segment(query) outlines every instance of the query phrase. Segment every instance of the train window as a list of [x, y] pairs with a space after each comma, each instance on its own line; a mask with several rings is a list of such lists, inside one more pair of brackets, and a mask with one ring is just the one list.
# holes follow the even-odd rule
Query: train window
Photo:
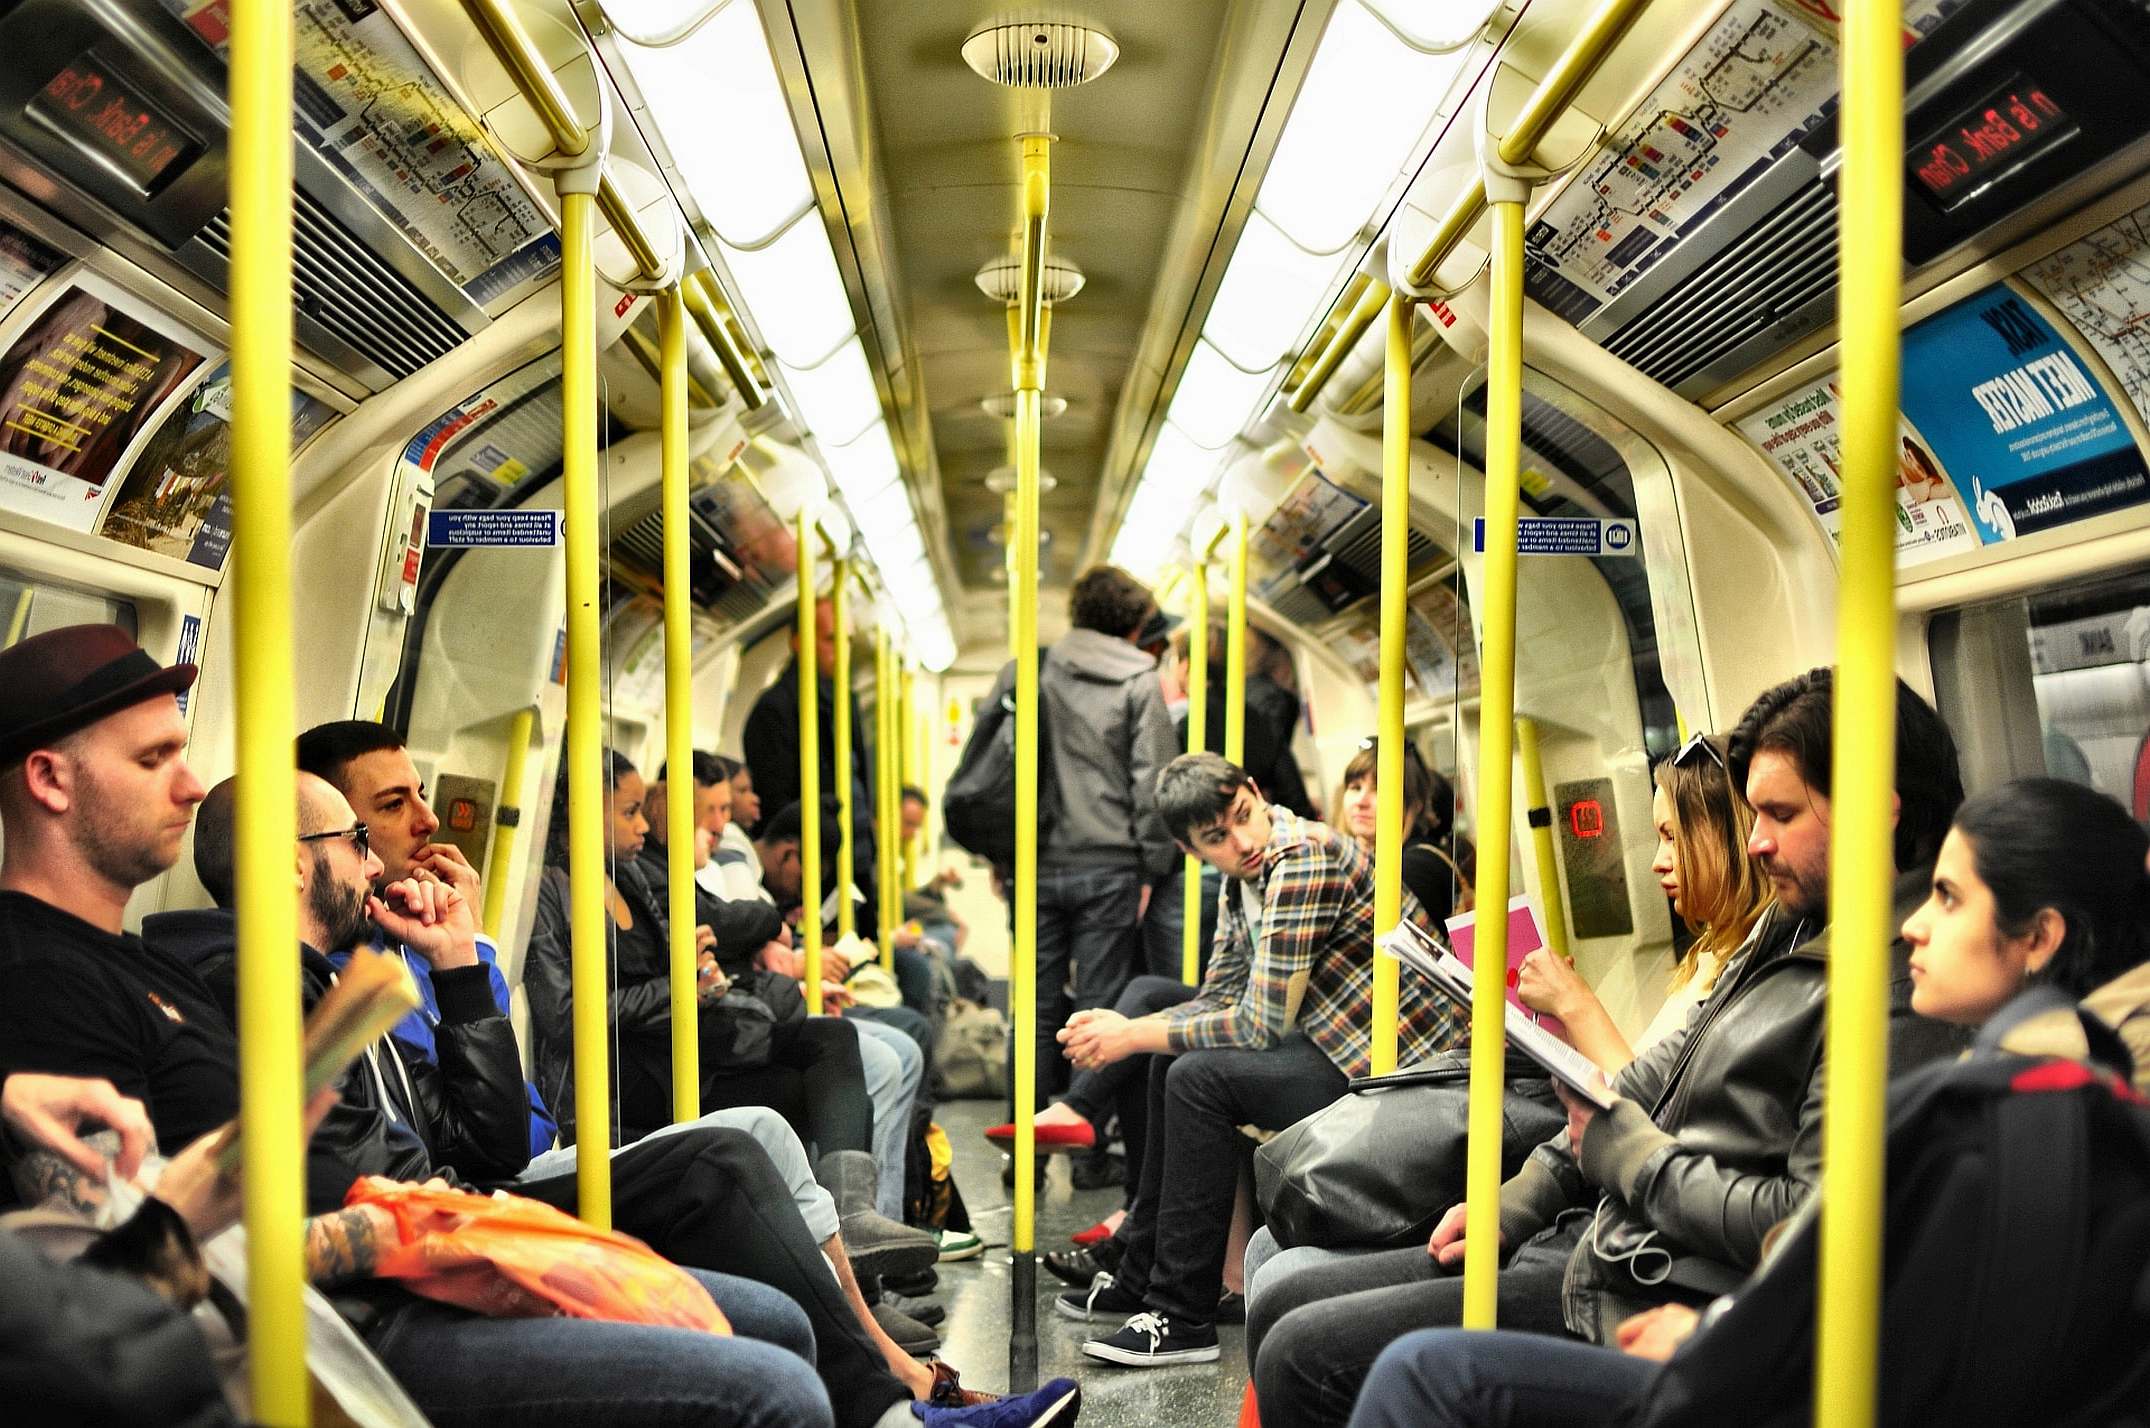
[[119, 625], [132, 636], [138, 633], [135, 605], [101, 592], [62, 585], [25, 574], [0, 569], [0, 619], [5, 621], [4, 636], [0, 636], [0, 647], [10, 646], [25, 638], [57, 628], [84, 623], [110, 623]]
[[2015, 776], [2040, 773], [2092, 786], [2122, 802], [2140, 822], [2150, 823], [2150, 574], [2134, 570], [2121, 576], [2070, 584], [2005, 601], [1939, 613], [1932, 624], [1931, 643], [1938, 706], [1962, 745], [1967, 783], [1975, 788]]

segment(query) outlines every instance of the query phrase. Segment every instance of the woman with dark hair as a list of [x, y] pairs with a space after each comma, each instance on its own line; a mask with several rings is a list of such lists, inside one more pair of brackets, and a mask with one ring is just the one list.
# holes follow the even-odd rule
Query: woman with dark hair
[[[1401, 878], [1435, 924], [1472, 909], [1476, 850], [1454, 830], [1455, 793], [1448, 779], [1427, 767], [1415, 745], [1407, 739], [1404, 746], [1404, 845]], [[1378, 802], [1376, 779], [1378, 764], [1377, 740], [1364, 738], [1345, 770], [1335, 799], [1340, 829], [1350, 834], [1370, 857], [1375, 851]]]
[[[2080, 784], [2030, 777], [2003, 785], [1964, 802], [1941, 845], [1926, 900], [1904, 922], [1901, 933], [1911, 948], [1912, 1006], [1919, 1014], [1969, 1028], [1992, 1020], [2027, 990], [2049, 986], [2089, 1006], [2099, 994], [2132, 981], [2138, 984], [2127, 1004], [2140, 1019], [2150, 981], [2150, 837], [2114, 801]], [[1397, 1340], [1376, 1361], [1350, 1421], [1351, 1428], [1462, 1428], [1625, 1422], [1646, 1398], [1664, 1360], [1696, 1332], [1701, 1316], [1688, 1304], [1670, 1304], [1636, 1315], [1618, 1327], [1617, 1349], [1511, 1332], [1422, 1331]], [[2081, 1022], [2073, 1013], [2046, 1014], [2015, 1023], [1999, 1041], [2000, 1053], [2091, 1057]]]
[[[616, 1145], [671, 1122], [669, 919], [635, 864], [649, 825], [643, 815], [644, 781], [626, 757], [606, 749], [604, 822], [610, 1018], [616, 1051], [612, 1136]], [[701, 1104], [704, 1111], [763, 1104], [779, 1111], [818, 1157], [841, 1151], [871, 1152], [872, 1123], [856, 1029], [838, 1019], [802, 1017], [775, 1025], [766, 1065], [712, 1069], [709, 1058], [722, 1038], [705, 1035]], [[558, 779], [525, 975], [539, 1084], [549, 1103], [558, 1108], [564, 1141], [574, 1136], [570, 881], [567, 869], [567, 779]], [[700, 970], [697, 991], [704, 1008], [712, 1006], [730, 989], [713, 956], [714, 937], [708, 927], [696, 928]]]
[[1635, 1045], [1623, 1036], [1594, 993], [1570, 963], [1545, 948], [1529, 954], [1520, 970], [1518, 994], [1526, 1006], [1559, 1019], [1569, 1040], [1611, 1078], [1635, 1058], [1636, 1046], [1647, 1046], [1683, 1025], [1691, 1011], [1705, 998], [1772, 902], [1771, 886], [1747, 850], [1755, 815], [1732, 785], [1720, 741], [1699, 733], [1657, 769], [1652, 811], [1659, 844], [1651, 867], [1694, 939], [1672, 969], [1664, 1002]]

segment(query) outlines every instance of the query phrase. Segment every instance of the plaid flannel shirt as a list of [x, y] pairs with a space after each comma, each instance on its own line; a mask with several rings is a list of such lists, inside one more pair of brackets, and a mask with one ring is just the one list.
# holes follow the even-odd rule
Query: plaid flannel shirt
[[[1212, 957], [1203, 985], [1194, 999], [1162, 1014], [1172, 1051], [1231, 1047], [1259, 1049], [1275, 1044], [1294, 1023], [1347, 1077], [1365, 1075], [1370, 1067], [1374, 949], [1374, 871], [1372, 859], [1348, 836], [1271, 804], [1273, 827], [1263, 868], [1262, 927], [1249, 928], [1236, 880], [1225, 878]], [[1398, 1062], [1406, 1067], [1467, 1043], [1468, 1021], [1446, 998], [1414, 976], [1404, 975], [1400, 989]], [[1427, 927], [1424, 910], [1407, 889], [1403, 893], [1403, 915]]]

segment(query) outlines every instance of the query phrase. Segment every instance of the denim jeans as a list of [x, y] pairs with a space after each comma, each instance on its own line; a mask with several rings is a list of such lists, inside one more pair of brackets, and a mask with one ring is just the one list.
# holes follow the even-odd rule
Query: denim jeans
[[1617, 1425], [1625, 1422], [1660, 1366], [1604, 1347], [1534, 1334], [1443, 1329], [1414, 1332], [1390, 1345], [1377, 1359], [1349, 1420], [1349, 1428], [1564, 1428], [1568, 1425]]
[[[752, 1070], [705, 1073], [701, 1101], [703, 1111], [748, 1106], [768, 1106], [781, 1112], [816, 1156], [837, 1150], [873, 1151], [873, 1111], [866, 1093], [860, 1036], [841, 1018], [811, 1016], [778, 1031], [772, 1063]], [[669, 1104], [661, 1113], [641, 1123], [662, 1124], [669, 1120]]]
[[1155, 1309], [1178, 1319], [1207, 1323], [1215, 1318], [1239, 1175], [1250, 1160], [1253, 1143], [1238, 1127], [1282, 1130], [1343, 1095], [1347, 1079], [1312, 1042], [1294, 1030], [1267, 1049], [1210, 1049], [1150, 1058], [1147, 1143], [1137, 1197], [1117, 1238], [1125, 1251], [1117, 1277], [1120, 1285]]
[[[1141, 1170], [1147, 1146], [1149, 1067], [1155, 1057], [1141, 1055], [1124, 1058], [1100, 1068], [1075, 1073], [1064, 1103], [1084, 1116], [1100, 1133], [1111, 1116], [1118, 1115], [1126, 1154], [1126, 1193], [1130, 1202], [1141, 1182]], [[1136, 976], [1117, 999], [1113, 1010], [1133, 1020], [1192, 999], [1196, 989], [1163, 976]]]
[[[1156, 977], [1181, 981], [1184, 968], [1185, 879], [1183, 866], [1176, 866], [1171, 873], [1152, 883], [1152, 897], [1141, 926], [1142, 959], [1138, 969]], [[1197, 981], [1206, 973], [1217, 921], [1217, 901], [1222, 876], [1203, 864], [1199, 886], [1200, 923], [1197, 938]]]
[[[784, 1118], [769, 1108], [747, 1107], [714, 1112], [697, 1120], [665, 1126], [644, 1137], [644, 1141], [692, 1130], [723, 1127], [746, 1132], [760, 1146], [790, 1191], [794, 1203], [817, 1246], [839, 1233], [840, 1223], [832, 1195], [815, 1180], [804, 1146]], [[578, 1163], [577, 1148], [572, 1144], [538, 1154], [517, 1178], [518, 1184], [574, 1174]], [[611, 1155], [616, 1159], [624, 1151], [614, 1150]]]
[[[1040, 867], [1037, 882], [1036, 1024], [1037, 1044], [1036, 1110], [1045, 1108], [1055, 1092], [1067, 1088], [1069, 1069], [1055, 1037], [1074, 1011], [1110, 1007], [1133, 975], [1139, 935], [1138, 924], [1142, 878], [1135, 865], [1123, 867]], [[1013, 1049], [1011, 1045], [1009, 1085], [1013, 1087]]]
[[[1420, 1328], [1455, 1327], [1462, 1323], [1463, 1275], [1436, 1264], [1422, 1244], [1358, 1255], [1306, 1260], [1296, 1272], [1282, 1273], [1276, 1261], [1265, 1268], [1257, 1300], [1249, 1303], [1247, 1348], [1265, 1420], [1296, 1425], [1345, 1425], [1375, 1359], [1402, 1334]], [[1500, 1272], [1497, 1282], [1497, 1320], [1506, 1328], [1564, 1339], [1561, 1292], [1566, 1264], [1581, 1230], [1562, 1223], [1525, 1242]]]
[[521, 1428], [566, 1428], [605, 1420], [651, 1425], [723, 1425], [728, 1428], [827, 1428], [834, 1419], [813, 1367], [814, 1339], [805, 1314], [780, 1292], [765, 1285], [727, 1275], [695, 1272], [734, 1326], [729, 1339], [687, 1329], [572, 1319], [492, 1319], [422, 1300], [390, 1318], [370, 1346], [438, 1428], [516, 1423]]
[[878, 1169], [876, 1209], [885, 1217], [902, 1222], [906, 1155], [912, 1119], [912, 1109], [925, 1074], [925, 1055], [917, 1040], [899, 1028], [865, 1016], [849, 1015], [845, 1019], [857, 1030], [866, 1090], [873, 1112], [872, 1152]]
[[[640, 1239], [676, 1264], [749, 1278], [785, 1294], [805, 1312], [814, 1334], [816, 1368], [839, 1428], [868, 1428], [893, 1406], [909, 1403], [909, 1391], [891, 1373], [859, 1323], [819, 1247], [795, 1209], [789, 1189], [758, 1145], [745, 1132], [726, 1129], [692, 1129], [644, 1140], [620, 1152], [613, 1162], [613, 1210], [616, 1229]], [[570, 1175], [517, 1186], [518, 1192], [573, 1213], [579, 1187]]]

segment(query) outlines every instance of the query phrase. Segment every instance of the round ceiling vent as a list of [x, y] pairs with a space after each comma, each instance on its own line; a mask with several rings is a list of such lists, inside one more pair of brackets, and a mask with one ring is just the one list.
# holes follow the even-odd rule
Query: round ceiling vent
[[[975, 275], [974, 283], [985, 296], [1004, 305], [1012, 305], [1020, 299], [1022, 265], [1019, 256], [1009, 255], [989, 261]], [[1043, 270], [1043, 300], [1049, 306], [1073, 298], [1084, 286], [1086, 277], [1077, 265], [1067, 259], [1048, 255]]]
[[[981, 400], [980, 405], [988, 414], [1000, 419], [1012, 419], [1015, 415], [1015, 400], [1013, 392], [991, 394]], [[1041, 398], [1041, 415], [1048, 419], [1060, 416], [1067, 408], [1067, 399], [1061, 396], [1048, 394]]]
[[988, 24], [963, 41], [962, 56], [973, 71], [989, 81], [1015, 88], [1053, 89], [1077, 86], [1103, 74], [1119, 58], [1119, 46], [1107, 33], [1084, 25], [1053, 21]]
[[[1002, 466], [994, 469], [985, 479], [984, 484], [989, 491], [1000, 494], [1012, 493], [1016, 488], [1016, 469], [1012, 466]], [[1041, 469], [1039, 473], [1039, 489], [1041, 493], [1051, 491], [1057, 487], [1057, 480], [1050, 471]]]

